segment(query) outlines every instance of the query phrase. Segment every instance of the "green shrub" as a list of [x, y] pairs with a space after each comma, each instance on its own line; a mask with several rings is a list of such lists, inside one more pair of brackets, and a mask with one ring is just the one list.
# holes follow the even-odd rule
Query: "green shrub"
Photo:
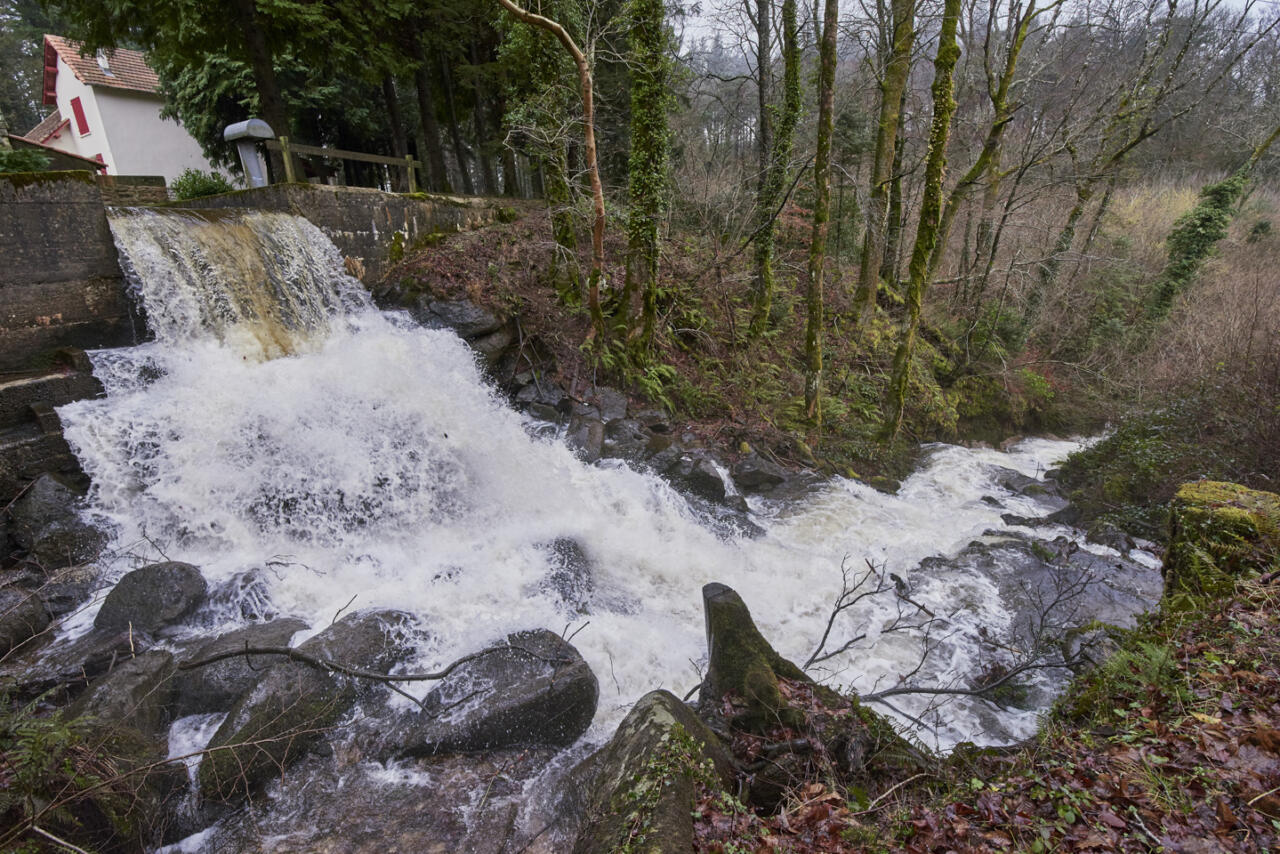
[[46, 170], [50, 163], [50, 157], [43, 152], [31, 149], [20, 149], [6, 150], [0, 149], [0, 173], [35, 172]]
[[185, 200], [231, 192], [234, 188], [221, 174], [206, 172], [196, 169], [186, 169], [172, 182], [171, 187], [177, 200]]

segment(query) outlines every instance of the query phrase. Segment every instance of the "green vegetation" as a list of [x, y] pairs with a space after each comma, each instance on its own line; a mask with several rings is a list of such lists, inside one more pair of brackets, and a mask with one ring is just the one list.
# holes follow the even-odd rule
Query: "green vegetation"
[[180, 201], [232, 192], [234, 188], [221, 174], [190, 168], [183, 171], [171, 184], [176, 200]]
[[31, 149], [6, 149], [0, 148], [0, 174], [9, 173], [39, 172], [45, 170], [51, 162], [49, 156], [43, 152]]

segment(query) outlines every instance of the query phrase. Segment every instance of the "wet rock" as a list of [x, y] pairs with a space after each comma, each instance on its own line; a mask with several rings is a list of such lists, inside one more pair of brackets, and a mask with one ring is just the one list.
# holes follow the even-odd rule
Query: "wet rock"
[[468, 300], [432, 300], [426, 304], [426, 309], [435, 322], [423, 324], [447, 327], [455, 331], [461, 338], [468, 339], [476, 338], [498, 331], [503, 325], [504, 321], [490, 311]]
[[670, 432], [672, 427], [669, 417], [663, 411], [655, 409], [645, 409], [634, 413], [632, 417], [654, 433], [666, 434]]
[[504, 327], [485, 336], [469, 341], [470, 345], [485, 361], [488, 365], [493, 366], [499, 362], [516, 340], [515, 332], [509, 328]]
[[571, 422], [565, 437], [566, 444], [577, 453], [579, 458], [588, 463], [596, 462], [601, 456], [604, 437], [604, 423], [598, 418], [587, 416], [575, 416]]
[[527, 407], [535, 403], [551, 407], [559, 412], [563, 405], [573, 405], [565, 392], [557, 385], [544, 378], [540, 381], [536, 380], [523, 387], [516, 393], [515, 398], [517, 404]]
[[732, 723], [741, 729], [759, 732], [776, 724], [797, 725], [801, 719], [800, 712], [789, 706], [779, 691], [779, 677], [807, 682], [812, 682], [803, 671], [779, 655], [757, 629], [746, 605], [737, 593], [723, 584], [713, 583], [702, 587], [709, 658], [706, 675], [701, 690], [701, 703], [717, 707], [724, 697], [731, 695], [742, 700], [744, 708]]
[[18, 545], [29, 553], [28, 558], [47, 570], [85, 563], [96, 558], [106, 542], [106, 536], [93, 526], [81, 520], [77, 511], [81, 494], [53, 474], [44, 474], [37, 479], [11, 508], [10, 534]]
[[425, 697], [422, 710], [409, 712], [395, 724], [389, 744], [395, 754], [414, 756], [520, 747], [565, 746], [573, 743], [590, 725], [598, 700], [598, 684], [595, 676], [574, 647], [548, 630], [518, 632], [459, 667]]
[[697, 496], [713, 502], [723, 502], [730, 493], [730, 488], [719, 468], [709, 457], [698, 453], [684, 455], [676, 464], [666, 470], [666, 475], [678, 489], [686, 490]]
[[79, 694], [95, 679], [150, 647], [153, 641], [150, 636], [142, 632], [125, 630], [110, 632], [95, 630], [71, 641], [53, 640], [32, 644], [0, 663], [0, 693], [8, 693], [14, 701], [27, 701], [43, 694], [50, 703], [62, 703]]
[[1047, 524], [1052, 524], [1061, 525], [1069, 527], [1075, 527], [1080, 524], [1082, 517], [1081, 511], [1072, 505], [1068, 505], [1049, 514], [1042, 520]]
[[107, 596], [95, 620], [95, 628], [108, 631], [132, 628], [136, 631], [153, 631], [178, 621], [192, 613], [206, 599], [207, 583], [197, 567], [182, 562], [164, 562], [143, 567], [124, 575]]
[[627, 414], [628, 402], [626, 395], [614, 389], [598, 385], [595, 390], [594, 402], [599, 411], [601, 419], [606, 422], [625, 419]]
[[66, 567], [51, 572], [40, 588], [40, 593], [50, 613], [56, 618], [74, 610], [89, 599], [91, 593], [99, 586], [101, 570], [94, 562], [74, 566]]
[[560, 412], [554, 407], [540, 403], [533, 403], [528, 406], [528, 411], [531, 416], [538, 419], [550, 422], [557, 422], [560, 417]]
[[68, 717], [92, 719], [100, 723], [127, 725], [151, 738], [162, 739], [173, 717], [172, 702], [174, 697], [176, 666], [173, 655], [165, 651], [152, 650], [126, 660], [92, 684], [68, 709]]
[[980, 500], [987, 505], [1002, 509], [1004, 507], [1003, 503], [993, 496], [987, 495], [983, 495]]
[[605, 458], [618, 458], [634, 462], [643, 459], [649, 442], [649, 434], [639, 422], [631, 419], [617, 419], [606, 422], [601, 454]]
[[548, 584], [569, 607], [575, 613], [585, 613], [594, 586], [593, 563], [576, 540], [569, 538], [558, 538], [548, 545], [549, 558], [552, 568], [547, 579]]
[[371, 610], [345, 616], [299, 646], [298, 650], [309, 655], [359, 669], [385, 674], [411, 654], [416, 637], [420, 634], [413, 616], [405, 612], [394, 610]]
[[785, 482], [787, 478], [787, 471], [773, 462], [752, 453], [734, 465], [732, 469], [732, 477], [739, 489], [749, 492], [766, 492]]
[[1090, 527], [1086, 535], [1086, 541], [1115, 549], [1122, 554], [1127, 554], [1137, 547], [1133, 537], [1114, 525], [1103, 522]]
[[298, 662], [286, 661], [272, 666], [254, 686], [237, 701], [209, 743], [210, 750], [201, 761], [198, 772], [198, 783], [202, 797], [214, 803], [235, 804], [252, 795], [319, 744], [325, 732], [333, 727], [356, 702], [355, 690], [321, 670]]
[[683, 854], [693, 849], [693, 823], [690, 808], [695, 792], [695, 780], [689, 771], [658, 780], [650, 768], [665, 755], [681, 755], [686, 749], [693, 754], [694, 763], [709, 759], [722, 783], [729, 786], [734, 778], [732, 761], [713, 733], [678, 699], [667, 691], [654, 691], [642, 697], [618, 728], [608, 745], [574, 769], [559, 811], [563, 818], [580, 826], [572, 854], [609, 854], [622, 849], [632, 825], [629, 815], [647, 791], [657, 786], [659, 793], [649, 814], [641, 817], [643, 841], [630, 840], [634, 849], [657, 854]]
[[1000, 517], [1004, 523], [1011, 526], [1033, 527], [1038, 527], [1044, 524], [1045, 519], [1028, 517], [1010, 513], [1003, 513]]
[[[180, 671], [175, 678], [177, 697], [174, 717], [228, 710], [242, 694], [250, 690], [265, 670], [279, 662], [279, 657], [241, 655], [190, 670]], [[308, 627], [302, 620], [287, 618], [241, 628], [211, 640], [191, 646], [181, 654], [182, 661], [197, 661], [234, 650], [259, 647], [287, 647], [293, 635]]]
[[217, 585], [210, 593], [203, 611], [208, 612], [211, 618], [220, 621], [224, 619], [227, 612], [238, 614], [242, 620], [260, 622], [274, 619], [279, 613], [270, 596], [270, 587], [265, 572], [259, 568], [235, 574], [229, 579]]
[[46, 629], [51, 621], [51, 615], [40, 597], [28, 591], [14, 587], [0, 588], [0, 656], [6, 655], [35, 637]]

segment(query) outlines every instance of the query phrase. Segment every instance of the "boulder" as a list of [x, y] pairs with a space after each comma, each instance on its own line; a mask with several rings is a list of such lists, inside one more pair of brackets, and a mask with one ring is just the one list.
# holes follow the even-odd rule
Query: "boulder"
[[470, 345], [485, 361], [490, 366], [496, 365], [516, 340], [515, 332], [506, 326], [486, 335], [468, 341]]
[[206, 599], [207, 583], [197, 567], [182, 562], [166, 562], [146, 566], [125, 574], [108, 594], [94, 622], [95, 628], [106, 631], [129, 629], [151, 632], [178, 621], [192, 613]]
[[415, 635], [418, 631], [415, 619], [408, 613], [395, 610], [370, 610], [345, 616], [299, 646], [298, 650], [309, 655], [358, 669], [386, 674], [411, 653]]
[[625, 419], [627, 414], [628, 400], [626, 395], [612, 388], [601, 386], [595, 388], [594, 402], [600, 414], [600, 418], [606, 422]]
[[1098, 522], [1090, 527], [1086, 534], [1086, 541], [1114, 549], [1122, 554], [1127, 554], [1137, 547], [1133, 537], [1113, 524], [1102, 522]]
[[666, 477], [678, 488], [710, 501], [722, 503], [730, 493], [730, 488], [719, 468], [710, 458], [700, 453], [691, 453], [685, 455], [666, 471]]
[[1192, 607], [1197, 598], [1225, 596], [1233, 590], [1238, 579], [1251, 573], [1265, 571], [1280, 562], [1280, 495], [1250, 489], [1234, 483], [1202, 481], [1183, 485], [1170, 504], [1170, 538], [1163, 569], [1165, 584], [1164, 603], [1175, 608]]
[[616, 419], [605, 423], [601, 456], [608, 458], [618, 458], [634, 462], [644, 458], [649, 444], [649, 433], [638, 421], [627, 419]]
[[99, 584], [101, 569], [96, 563], [84, 563], [51, 571], [40, 588], [40, 594], [52, 616], [58, 617], [75, 610], [87, 600]]
[[427, 309], [437, 320], [437, 325], [453, 329], [461, 338], [468, 339], [481, 337], [497, 331], [503, 326], [504, 321], [492, 312], [470, 301], [471, 300], [432, 300], [427, 303]]
[[283, 661], [270, 668], [250, 691], [246, 692], [232, 708], [208, 744], [209, 751], [200, 762], [197, 778], [201, 796], [209, 802], [235, 805], [255, 793], [320, 742], [324, 733], [335, 725], [355, 704], [355, 689], [320, 669], [299, 662]]
[[599, 418], [586, 416], [575, 416], [571, 421], [565, 437], [565, 442], [584, 462], [593, 463], [600, 459], [604, 437], [604, 424]]
[[[667, 691], [654, 691], [641, 698], [618, 728], [607, 745], [572, 771], [560, 812], [580, 826], [572, 854], [607, 854], [624, 849], [659, 854], [683, 854], [693, 849], [693, 808], [698, 780], [729, 786], [733, 778], [733, 762], [714, 734], [678, 699]], [[655, 774], [654, 768], [673, 768], [665, 777]]]
[[[264, 671], [279, 661], [279, 657], [241, 655], [189, 670], [180, 671], [175, 678], [176, 696], [175, 718], [189, 715], [223, 711], [231, 708], [239, 697], [252, 688]], [[257, 647], [286, 647], [293, 635], [308, 627], [303, 620], [287, 618], [244, 627], [189, 647], [181, 657], [185, 661], [199, 661], [228, 651]]]
[[745, 492], [761, 492], [768, 491], [785, 482], [787, 478], [787, 472], [779, 465], [754, 453], [737, 462], [732, 469], [732, 477], [738, 488]]
[[176, 667], [173, 655], [165, 651], [153, 650], [126, 660], [97, 680], [68, 709], [69, 717], [90, 719], [100, 724], [126, 725], [149, 737], [162, 740], [174, 716], [172, 706], [174, 696]]
[[44, 474], [39, 477], [14, 504], [10, 511], [11, 516], [10, 533], [16, 543], [28, 552], [28, 558], [47, 570], [76, 565], [96, 559], [107, 541], [104, 533], [80, 519], [78, 512], [81, 494], [53, 474]]
[[519, 747], [568, 746], [585, 732], [595, 714], [598, 698], [598, 680], [574, 647], [547, 630], [517, 632], [463, 664], [426, 696], [422, 709], [410, 712], [398, 721], [387, 744], [393, 754], [417, 756]]
[[51, 622], [51, 617], [47, 608], [39, 596], [26, 590], [14, 587], [0, 588], [0, 656], [5, 656], [45, 630]]
[[541, 381], [535, 380], [519, 389], [515, 396], [516, 403], [527, 407], [534, 403], [546, 405], [560, 412], [563, 408], [571, 408], [572, 402], [560, 387], [544, 377]]
[[95, 679], [150, 647], [153, 641], [145, 632], [124, 630], [110, 632], [95, 630], [69, 641], [58, 639], [31, 644], [0, 663], [0, 694], [7, 693], [14, 701], [26, 701], [42, 695], [51, 703], [61, 703], [80, 693]]

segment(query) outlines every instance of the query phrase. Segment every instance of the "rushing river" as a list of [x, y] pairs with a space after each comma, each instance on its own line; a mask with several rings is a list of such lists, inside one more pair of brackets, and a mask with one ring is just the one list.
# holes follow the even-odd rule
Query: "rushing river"
[[[751, 539], [712, 530], [666, 482], [616, 463], [584, 464], [557, 440], [542, 438], [483, 381], [471, 351], [450, 332], [421, 329], [403, 315], [377, 311], [324, 235], [300, 216], [245, 212], [208, 218], [177, 212], [120, 211], [111, 226], [156, 340], [137, 347], [91, 354], [107, 396], [60, 409], [68, 438], [93, 482], [92, 513], [115, 530], [113, 573], [165, 558], [198, 564], [224, 605], [205, 632], [268, 613], [303, 617], [318, 631], [343, 610], [396, 607], [416, 614], [433, 639], [420, 651], [422, 666], [437, 666], [522, 628], [566, 629], [601, 681], [601, 703], [591, 737], [602, 740], [641, 694], [660, 686], [682, 695], [695, 685], [706, 653], [700, 587], [715, 580], [739, 590], [766, 636], [786, 656], [803, 662], [817, 646], [842, 583], [842, 562], [859, 579], [871, 564], [876, 580], [898, 574], [912, 602], [906, 616], [936, 615], [923, 676], [941, 684], [963, 684], [988, 663], [991, 639], [1006, 637], [1018, 618], [1017, 567], [1005, 557], [950, 560], [988, 532], [1009, 532], [1001, 514], [1044, 516], [1052, 506], [1000, 486], [1002, 468], [1038, 478], [1079, 445], [1068, 441], [1027, 440], [1005, 453], [937, 445], [895, 496], [840, 478], [791, 504], [752, 499], [753, 514], [766, 533]], [[889, 686], [920, 662], [922, 631], [886, 631], [903, 612], [903, 599], [892, 593], [867, 598], [835, 622], [829, 647], [863, 633], [867, 636], [816, 674], [860, 691]], [[1001, 742], [1031, 734], [1037, 713], [961, 700], [935, 710], [930, 697], [901, 697], [893, 705], [923, 740], [944, 748], [958, 741]], [[1060, 526], [1017, 530], [1046, 541], [1063, 535], [1096, 554], [1109, 608], [1133, 611], [1151, 597], [1151, 558], [1130, 562]], [[591, 583], [579, 602], [569, 604], [552, 580], [562, 559], [549, 545], [560, 537], [576, 540], [592, 564]], [[1061, 679], [1047, 672], [1038, 676], [1044, 701]]]

